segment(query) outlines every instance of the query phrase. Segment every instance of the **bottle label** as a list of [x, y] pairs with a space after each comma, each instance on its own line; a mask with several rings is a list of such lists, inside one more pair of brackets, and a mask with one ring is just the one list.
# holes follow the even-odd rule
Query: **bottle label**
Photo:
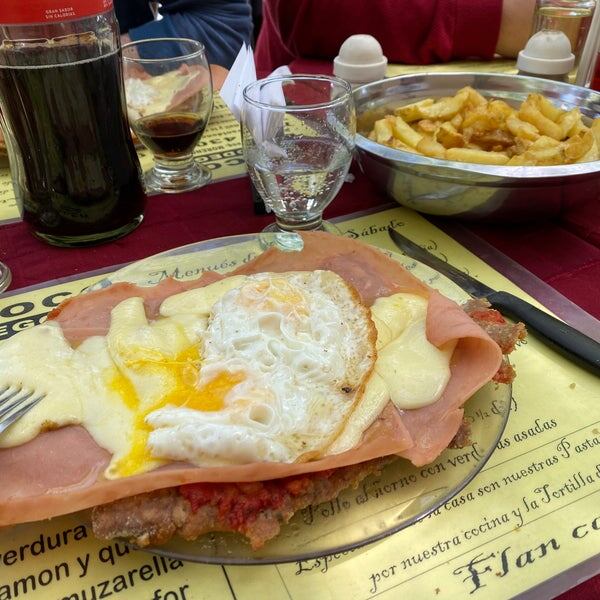
[[58, 22], [84, 18], [105, 12], [113, 8], [113, 0], [0, 0], [0, 25], [18, 25]]

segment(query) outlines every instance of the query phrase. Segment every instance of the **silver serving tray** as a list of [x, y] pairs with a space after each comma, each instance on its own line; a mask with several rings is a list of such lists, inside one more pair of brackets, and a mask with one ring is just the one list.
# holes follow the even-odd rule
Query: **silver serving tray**
[[600, 93], [582, 87], [531, 77], [486, 73], [431, 73], [399, 76], [365, 85], [354, 91], [358, 122], [357, 149], [361, 167], [366, 174], [401, 204], [428, 214], [475, 220], [504, 221], [522, 221], [544, 216], [555, 216], [565, 209], [600, 200], [600, 161], [559, 166], [528, 167], [524, 166], [493, 166], [435, 159], [387, 147], [368, 139], [365, 135], [372, 127], [373, 122], [398, 107], [421, 98], [451, 96], [462, 87], [470, 85], [485, 96], [502, 99], [516, 106], [531, 93], [541, 93], [565, 110], [578, 106], [583, 116], [591, 119], [600, 116]]

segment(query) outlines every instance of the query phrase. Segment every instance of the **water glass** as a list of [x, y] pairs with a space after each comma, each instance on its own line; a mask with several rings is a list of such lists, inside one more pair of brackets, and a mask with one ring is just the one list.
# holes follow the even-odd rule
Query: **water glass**
[[293, 232], [325, 228], [322, 219], [323, 211], [335, 197], [343, 183], [351, 163], [356, 129], [355, 111], [350, 85], [343, 80], [330, 76], [292, 75], [265, 79], [251, 84], [243, 91], [242, 130], [243, 149], [250, 176], [267, 207], [275, 213], [275, 222], [264, 231]]
[[144, 176], [147, 190], [166, 193], [175, 193], [197, 189], [210, 181], [212, 175], [194, 159], [193, 153], [209, 121], [213, 104], [213, 94], [211, 74], [203, 45], [195, 40], [174, 38], [159, 38], [136, 41], [122, 46], [127, 109], [130, 125], [137, 137], [153, 154], [155, 166]]

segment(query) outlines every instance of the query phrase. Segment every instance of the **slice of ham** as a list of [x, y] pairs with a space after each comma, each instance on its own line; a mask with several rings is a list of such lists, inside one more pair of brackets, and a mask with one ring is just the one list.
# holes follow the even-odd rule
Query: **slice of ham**
[[[492, 378], [500, 364], [502, 357], [498, 345], [456, 305], [415, 278], [396, 262], [377, 250], [350, 239], [334, 237], [324, 233], [304, 234], [305, 247], [301, 253], [284, 253], [271, 249], [237, 270], [237, 274], [299, 270], [331, 269], [354, 285], [364, 302], [370, 305], [377, 297], [399, 292], [415, 293], [428, 297], [427, 334], [431, 342], [439, 346], [451, 340], [458, 340], [451, 364], [451, 379], [442, 397], [434, 405], [411, 411], [397, 411], [391, 403], [365, 433], [359, 445], [347, 452], [306, 463], [261, 463], [215, 468], [203, 468], [175, 463], [142, 475], [116, 480], [106, 480], [101, 474], [111, 458], [81, 427], [69, 427], [44, 433], [28, 443], [18, 447], [0, 450], [0, 526], [52, 517], [149, 491], [193, 482], [259, 481], [344, 466], [391, 454], [400, 454], [419, 466], [430, 462], [443, 451], [458, 430], [463, 416], [462, 406], [469, 396]], [[70, 299], [49, 317], [61, 323], [72, 343], [78, 343], [87, 336], [106, 333], [111, 308], [126, 297], [143, 296], [148, 317], [155, 316], [163, 299], [182, 290], [208, 284], [221, 276], [212, 274], [195, 281], [182, 283], [166, 281], [153, 288], [138, 288], [129, 284], [117, 284], [101, 291]]]
[[222, 278], [217, 272], [206, 272], [199, 279], [188, 281], [178, 281], [171, 278], [164, 279], [157, 286], [140, 287], [130, 283], [120, 282], [98, 291], [66, 299], [48, 314], [48, 320], [54, 320], [60, 324], [66, 338], [72, 346], [76, 346], [84, 340], [95, 335], [105, 335], [109, 330], [111, 310], [122, 301], [133, 296], [143, 297], [146, 315], [148, 319], [156, 318], [162, 301], [167, 297], [195, 288], [207, 285]]

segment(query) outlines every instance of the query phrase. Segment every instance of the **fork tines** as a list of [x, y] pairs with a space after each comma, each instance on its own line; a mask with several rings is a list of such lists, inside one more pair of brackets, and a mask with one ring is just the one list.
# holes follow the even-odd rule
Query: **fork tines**
[[19, 386], [5, 385], [0, 391], [0, 433], [1, 433], [35, 406], [45, 397], [46, 393], [36, 393], [35, 390], [26, 390]]

